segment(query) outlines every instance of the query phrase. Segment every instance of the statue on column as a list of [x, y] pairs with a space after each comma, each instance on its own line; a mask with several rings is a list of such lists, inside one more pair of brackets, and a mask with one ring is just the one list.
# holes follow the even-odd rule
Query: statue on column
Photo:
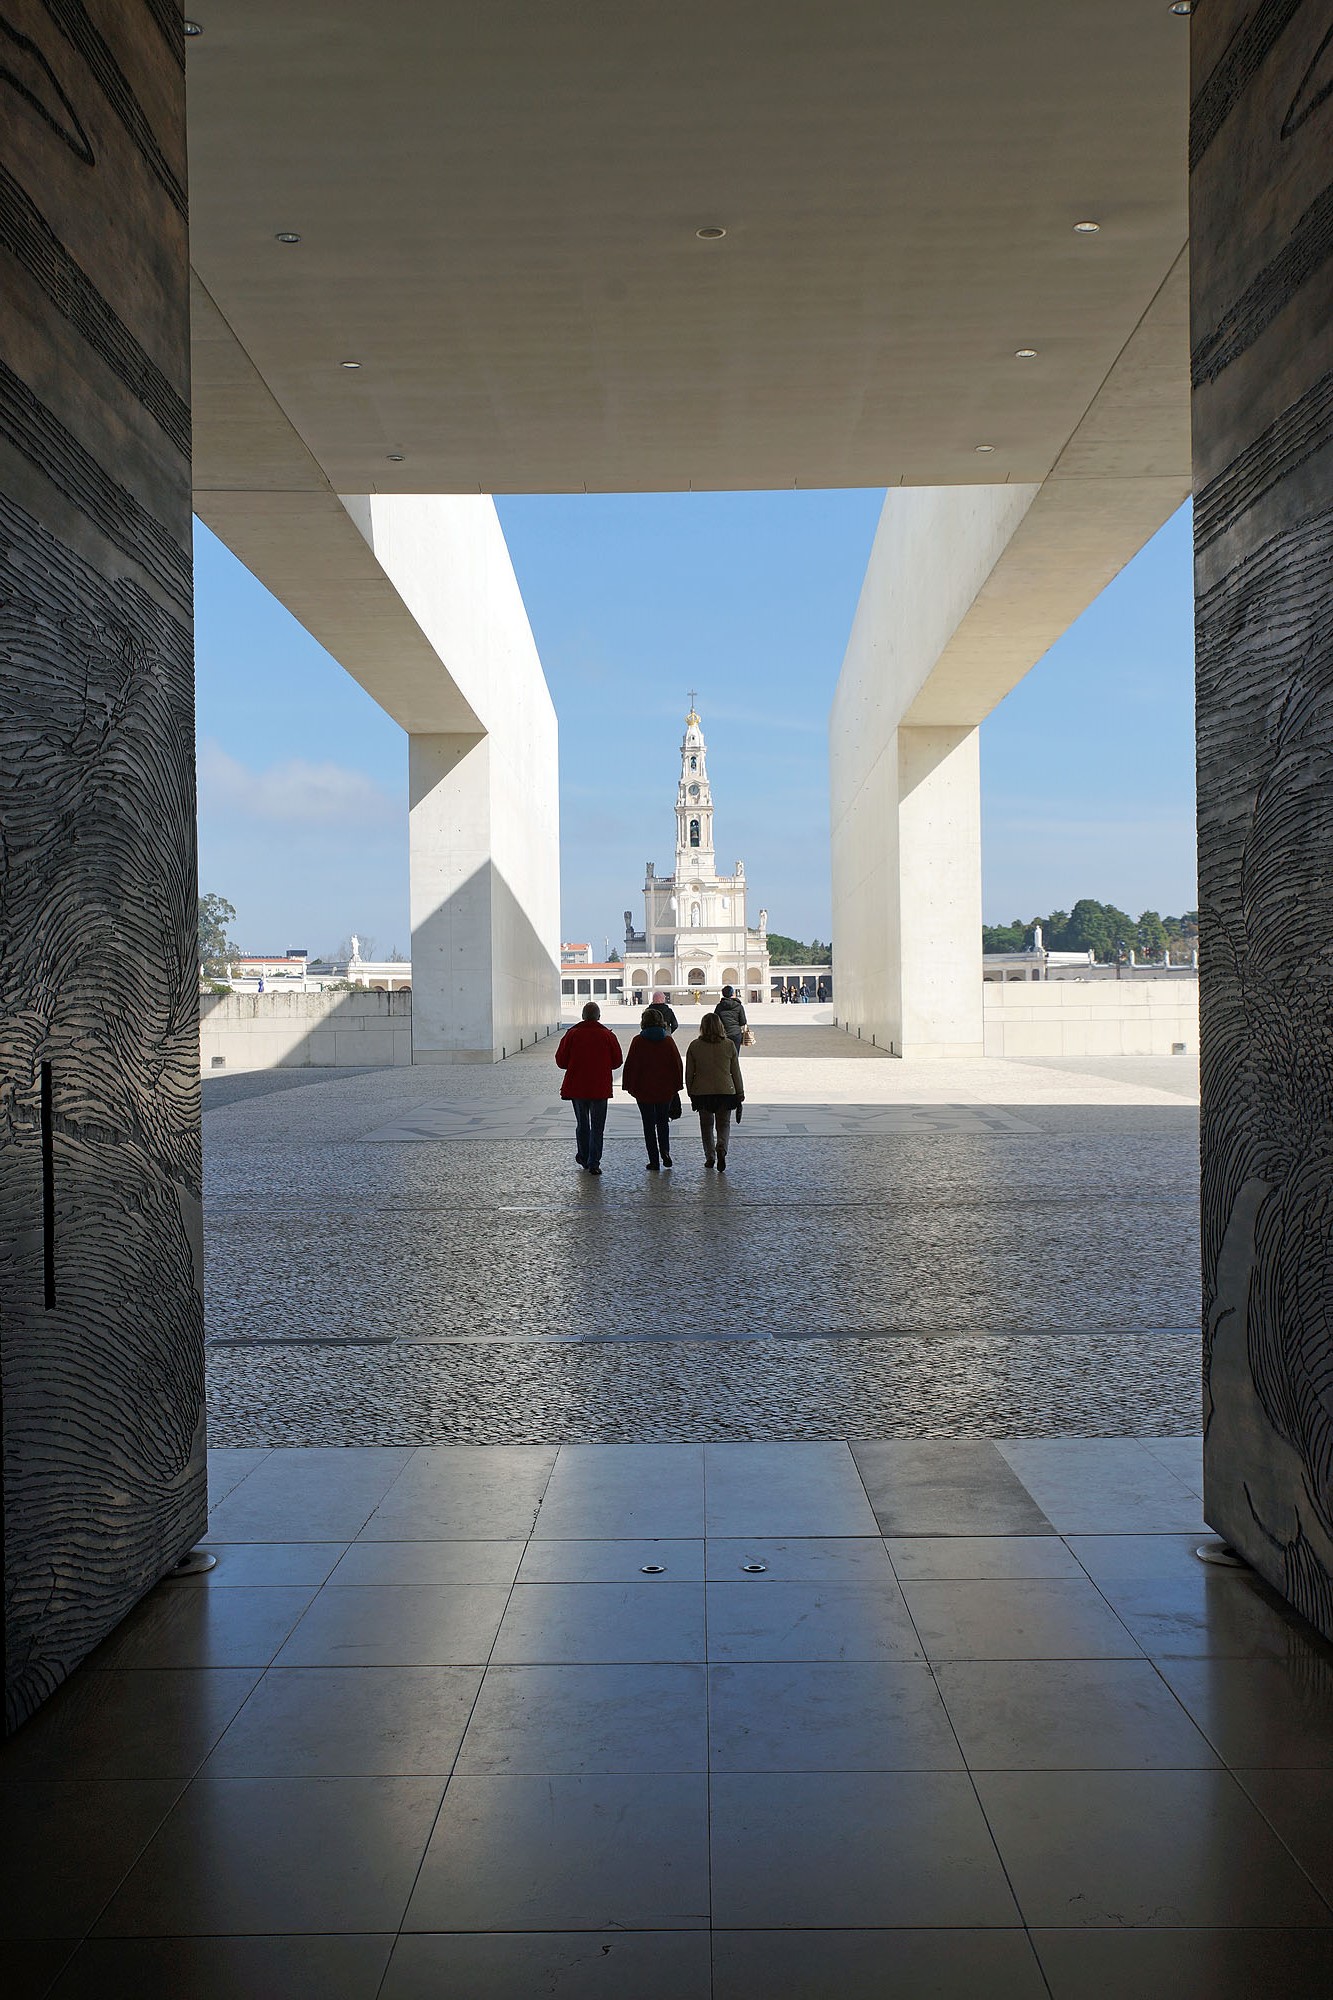
[[356, 934], [352, 934], [350, 942], [351, 944], [351, 953], [349, 964], [360, 963], [360, 940]]
[[761, 908], [759, 912], [759, 933], [761, 937], [767, 937], [768, 913], [765, 908]]

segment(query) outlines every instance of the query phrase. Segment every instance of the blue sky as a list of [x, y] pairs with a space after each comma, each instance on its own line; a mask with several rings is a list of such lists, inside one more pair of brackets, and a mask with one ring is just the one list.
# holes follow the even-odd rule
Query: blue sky
[[[626, 906], [640, 911], [644, 861], [670, 864], [679, 737], [690, 687], [695, 687], [709, 745], [720, 861], [740, 859], [775, 931], [829, 937], [826, 717], [883, 496], [858, 492], [504, 498], [498, 508], [560, 720], [564, 935], [616, 942]], [[331, 949], [353, 929], [382, 951], [409, 948], [406, 879], [406, 742], [401, 732], [203, 526], [195, 529], [201, 887], [224, 893], [239, 911], [234, 931], [243, 949]], [[988, 921], [1069, 906], [1081, 895], [1172, 913], [1194, 905], [1192, 663], [1188, 511], [1182, 509], [983, 726], [984, 900]]]

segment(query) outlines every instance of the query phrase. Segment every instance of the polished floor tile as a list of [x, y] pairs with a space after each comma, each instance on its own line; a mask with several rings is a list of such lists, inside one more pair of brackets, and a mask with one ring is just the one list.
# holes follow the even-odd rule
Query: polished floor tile
[[596, 1775], [457, 1777], [451, 1781], [406, 1917], [407, 1930], [593, 1930], [702, 1928], [709, 1923], [707, 1781], [703, 1775]]
[[1077, 1438], [1004, 1441], [997, 1447], [1060, 1534], [1196, 1532], [1207, 1535], [1200, 1498], [1165, 1465], [1135, 1440]]
[[1001, 1581], [928, 1582], [905, 1584], [904, 1595], [928, 1658], [935, 1662], [946, 1660], [1139, 1657], [1140, 1648], [1091, 1582], [1056, 1579], [1010, 1579]]
[[216, 1591], [163, 1583], [141, 1601], [97, 1652], [94, 1663], [98, 1669], [118, 1669], [268, 1666], [316, 1596], [315, 1586], [240, 1585]]
[[704, 1544], [701, 1539], [679, 1538], [663, 1539], [629, 1538], [614, 1540], [534, 1540], [528, 1544], [517, 1576], [522, 1583], [620, 1583], [652, 1581], [644, 1566], [668, 1581], [701, 1583], [704, 1579]]
[[380, 2000], [507, 2000], [629, 2000], [711, 2000], [710, 1941], [706, 1933], [683, 1931], [405, 1935], [397, 1941]]
[[997, 1534], [984, 1536], [925, 1535], [887, 1538], [885, 1548], [900, 1581], [960, 1581], [1046, 1578], [1081, 1580], [1085, 1572], [1061, 1539], [1053, 1535], [1015, 1536]]
[[322, 1936], [113, 1938], [88, 1940], [77, 1952], [53, 1991], [52, 2000], [376, 2000], [393, 1940], [390, 1935]]
[[1147, 1655], [1167, 1657], [1264, 1657], [1295, 1660], [1317, 1651], [1330, 1655], [1312, 1629], [1248, 1574], [1196, 1564], [1193, 1572], [1163, 1580], [1103, 1580], [1099, 1587]]
[[701, 1538], [704, 1532], [703, 1487], [703, 1446], [693, 1444], [562, 1446], [534, 1530], [537, 1539], [591, 1540], [614, 1539]]
[[643, 1579], [631, 1584], [519, 1584], [513, 1591], [501, 1625], [493, 1656], [496, 1664], [698, 1662], [704, 1659], [704, 1589], [702, 1585]]
[[745, 1574], [745, 1565], [760, 1562], [765, 1565], [764, 1573], [770, 1581], [893, 1582], [893, 1572], [882, 1538], [855, 1535], [835, 1537], [821, 1536], [784, 1538], [710, 1539], [707, 1545], [707, 1574], [710, 1581], [733, 1581]]
[[885, 1536], [1031, 1536], [1051, 1533], [1051, 1523], [993, 1443], [982, 1441], [854, 1441], [851, 1450]]
[[1333, 1921], [1332, 1913], [1231, 1775], [1222, 1770], [1084, 1771], [1074, 1772], [981, 1772], [974, 1775], [978, 1793], [1026, 1922], [1042, 1927], [1319, 1926]]
[[77, 1948], [77, 1938], [7, 1941], [4, 1947], [3, 1968], [5, 1979], [6, 2000], [45, 2000], [57, 1975], [68, 1962]]
[[448, 1584], [509, 1586], [514, 1581], [526, 1544], [520, 1539], [496, 1540], [357, 1541], [346, 1550], [328, 1580], [337, 1587], [437, 1585]]
[[213, 1448], [208, 1449], [208, 1490], [210, 1506], [216, 1506], [246, 1478], [269, 1454], [269, 1447], [247, 1448]]
[[259, 1543], [220, 1543], [209, 1548], [217, 1560], [213, 1569], [195, 1576], [169, 1580], [173, 1588], [199, 1590], [243, 1586], [308, 1586], [316, 1588], [328, 1580], [346, 1545], [336, 1542]]
[[211, 1512], [207, 1539], [210, 1543], [235, 1542], [326, 1540], [352, 1541], [414, 1456], [412, 1448], [311, 1447], [274, 1450]]
[[705, 1448], [707, 1532], [710, 1538], [875, 1536], [877, 1524], [854, 1460], [844, 1443], [795, 1442], [791, 1443], [710, 1444]]
[[6, 1780], [0, 1783], [0, 1938], [34, 1940], [83, 1935], [180, 1795], [183, 1780], [125, 1780]]
[[387, 1932], [398, 1928], [444, 1789], [440, 1779], [394, 1777], [367, 1779], [206, 1779], [190, 1784], [96, 1926], [98, 1936], [261, 1935], [271, 1933]]
[[1234, 1766], [1311, 1768], [1333, 1766], [1333, 1663], [1312, 1654], [1287, 1661], [1260, 1659], [1162, 1659], [1158, 1668], [1188, 1712], [1227, 1764]]
[[1202, 1928], [1135, 1931], [1114, 1928], [1097, 1930], [1035, 1930], [1032, 1941], [1055, 2000], [1152, 2000], [1168, 1994], [1172, 2000], [1254, 2000], [1261, 1995], [1280, 1996], [1280, 2000], [1326, 2000], [1333, 1987], [1333, 1930]]
[[1065, 1541], [1087, 1574], [1096, 1582], [1181, 1579], [1194, 1575], [1202, 1566], [1195, 1552], [1202, 1542], [1213, 1537], [1196, 1534], [1100, 1534], [1068, 1536]]
[[898, 1771], [889, 1773], [715, 1774], [712, 1781], [713, 1922], [722, 1929], [912, 1926], [1013, 1926], [1018, 1916], [970, 1780], [965, 1773]]
[[906, 1769], [961, 1769], [963, 1760], [931, 1672], [925, 1665], [872, 1662], [794, 1662], [713, 1665], [709, 1670], [709, 1753], [714, 1771], [863, 1771]]
[[1310, 1770], [1238, 1770], [1234, 1775], [1326, 1899], [1333, 1905], [1333, 1770], [1317, 1768]]
[[547, 1446], [477, 1447], [422, 1447], [384, 1496], [360, 1534], [365, 1541], [445, 1539], [475, 1540], [525, 1538], [529, 1535], [556, 1462], [556, 1448]]
[[475, 1665], [486, 1663], [509, 1593], [505, 1588], [476, 1585], [450, 1585], [329, 1587], [325, 1587], [277, 1658], [280, 1665]]
[[1203, 1441], [1201, 1436], [1186, 1437], [1143, 1438], [1139, 1440], [1145, 1450], [1163, 1464], [1197, 1496], [1203, 1497]]
[[0, 1750], [0, 1777], [186, 1778], [194, 1774], [261, 1677], [258, 1669], [99, 1671], [83, 1666]]
[[458, 1765], [459, 1773], [478, 1775], [598, 1772], [697, 1772], [707, 1769], [708, 1709], [704, 1667], [674, 1664], [495, 1666], [488, 1673], [465, 1737]]
[[204, 1766], [204, 1777], [335, 1777], [449, 1775], [482, 1680], [481, 1667], [443, 1666], [342, 1667], [276, 1668], [265, 1675]]
[[1218, 1758], [1148, 1660], [998, 1660], [944, 1663], [937, 1668], [940, 1691], [969, 1766], [975, 1769], [1045, 1769], [1211, 1767]]
[[774, 1582], [766, 1577], [707, 1585], [708, 1657], [721, 1661], [766, 1660], [920, 1660], [923, 1656], [900, 1588], [892, 1580], [860, 1585], [813, 1582]]
[[802, 1931], [716, 1931], [713, 1938], [714, 2000], [856, 2000], [997, 2000], [1046, 2000], [1046, 1989], [1030, 1944], [1021, 1930], [850, 1929]]

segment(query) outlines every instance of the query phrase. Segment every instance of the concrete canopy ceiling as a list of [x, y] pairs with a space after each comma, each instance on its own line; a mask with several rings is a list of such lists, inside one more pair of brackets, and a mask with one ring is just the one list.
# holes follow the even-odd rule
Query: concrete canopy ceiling
[[671, 7], [620, 0], [279, 0], [198, 0], [204, 35], [188, 43], [192, 259], [213, 308], [196, 366], [196, 483], [200, 491], [490, 492], [1029, 482], [1046, 478], [1160, 289], [1184, 244], [1188, 25], [1161, 0], [836, 0], [675, 0]]

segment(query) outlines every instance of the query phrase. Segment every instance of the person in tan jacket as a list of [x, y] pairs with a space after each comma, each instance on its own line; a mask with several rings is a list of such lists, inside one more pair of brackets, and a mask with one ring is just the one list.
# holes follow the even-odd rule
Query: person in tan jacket
[[726, 1171], [732, 1115], [744, 1101], [744, 1086], [737, 1051], [714, 1012], [701, 1017], [698, 1037], [690, 1043], [686, 1053], [685, 1072], [686, 1090], [699, 1117], [706, 1167]]

